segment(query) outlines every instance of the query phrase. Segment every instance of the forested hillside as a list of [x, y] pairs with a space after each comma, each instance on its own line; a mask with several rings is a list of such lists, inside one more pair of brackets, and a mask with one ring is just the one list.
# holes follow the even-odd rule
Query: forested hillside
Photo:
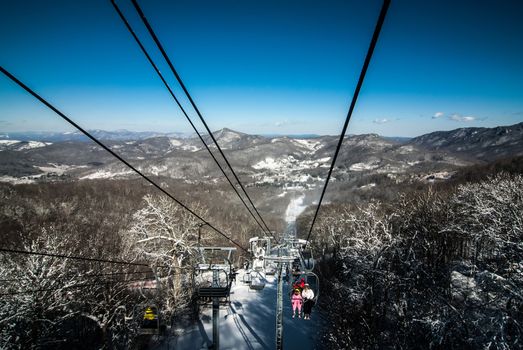
[[[323, 208], [313, 238], [313, 246], [317, 256], [322, 256], [320, 270], [323, 283], [320, 307], [327, 315], [329, 325], [324, 331], [324, 340], [330, 349], [368, 348], [441, 349], [520, 349], [523, 333], [523, 216], [523, 177], [521, 171], [521, 157], [487, 166], [464, 169], [450, 182], [399, 195], [397, 199], [386, 203], [374, 201], [364, 204], [333, 203]], [[306, 212], [300, 219], [300, 231], [305, 234], [312, 215]]]
[[[0, 186], [0, 224], [3, 236], [3, 252], [0, 256], [0, 299], [0, 348], [13, 349], [41, 348], [46, 349], [64, 349], [123, 348], [127, 346], [138, 346], [142, 340], [136, 334], [142, 314], [141, 303], [153, 302], [162, 307], [162, 317], [167, 320], [176, 319], [175, 314], [182, 312], [188, 316], [192, 311], [192, 267], [199, 234], [205, 244], [225, 244], [220, 238], [207, 227], [202, 227], [197, 220], [155, 189], [137, 180], [96, 180], [98, 181]], [[209, 191], [216, 192], [222, 189], [203, 186], [195, 189], [171, 182], [165, 185], [174, 187], [185, 203], [201, 214], [211, 218], [214, 224], [230, 234], [232, 238], [244, 245], [256, 228], [238, 205], [230, 204], [225, 209], [219, 201], [208, 200]], [[8, 253], [4, 249], [62, 255], [72, 257], [67, 259], [50, 256], [15, 254]], [[163, 287], [148, 292], [139, 289], [146, 283], [159, 284]], [[90, 258], [94, 261], [76, 260], [75, 257]], [[125, 319], [134, 314], [135, 320]]]

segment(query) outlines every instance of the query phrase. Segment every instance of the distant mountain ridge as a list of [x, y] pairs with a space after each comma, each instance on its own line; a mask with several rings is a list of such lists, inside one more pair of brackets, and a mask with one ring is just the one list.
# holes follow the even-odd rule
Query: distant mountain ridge
[[487, 161], [512, 156], [521, 155], [523, 150], [522, 146], [523, 142], [523, 122], [509, 126], [500, 126], [492, 128], [462, 128], [449, 131], [441, 131], [429, 133], [412, 139], [409, 143], [426, 149], [449, 152], [458, 154]]
[[[0, 140], [38, 141], [47, 142], [80, 141], [89, 141], [89, 138], [79, 131], [72, 132], [5, 132], [0, 134]], [[137, 140], [141, 140], [149, 138], [162, 136], [169, 137], [184, 138], [191, 137], [191, 134], [179, 132], [173, 132], [169, 133], [150, 131], [137, 132], [125, 130], [121, 130], [109, 131], [96, 129], [94, 130], [88, 130], [88, 132], [98, 139], [103, 140], [124, 141]]]
[[[141, 140], [153, 137], [158, 137], [193, 138], [198, 136], [193, 132], [170, 132], [144, 131], [136, 132], [123, 129], [110, 131], [97, 129], [87, 130], [94, 136], [102, 140], [118, 140], [122, 141]], [[0, 132], [0, 140], [40, 141], [45, 142], [72, 141], [87, 141], [90, 139], [79, 131], [65, 132], [49, 132], [51, 131], [35, 132], [28, 131], [26, 132]], [[322, 137], [324, 135], [314, 134], [263, 134], [257, 135], [268, 138], [282, 137], [301, 138], [305, 139]], [[227, 128], [221, 130], [234, 131]], [[208, 133], [200, 133], [204, 136]]]
[[[172, 132], [142, 131], [138, 132], [125, 130], [125, 129], [110, 131], [96, 129], [87, 131], [100, 140], [126, 141], [143, 140], [148, 138], [157, 137], [192, 138], [197, 138], [196, 133]], [[76, 141], [89, 141], [89, 138], [79, 131], [69, 132], [31, 132], [6, 132], [0, 133], [0, 140], [38, 141], [45, 142]], [[253, 136], [259, 136], [267, 138], [273, 138], [284, 137], [304, 139], [312, 139], [326, 136], [327, 135], [313, 134], [270, 134], [250, 135]], [[412, 138], [406, 137], [384, 137], [384, 138], [402, 142], [407, 142]], [[225, 131], [233, 132], [244, 135], [248, 134], [240, 132], [227, 128], [223, 128], [212, 133], [215, 134]], [[207, 133], [201, 133], [202, 136], [208, 136]], [[352, 134], [345, 137], [353, 136]]]
[[[491, 128], [468, 128], [430, 133], [413, 139], [392, 138], [371, 134], [346, 136], [336, 164], [335, 177], [337, 183], [365, 184], [366, 177], [384, 176], [393, 181], [408, 181], [427, 178], [446, 178], [456, 167], [483, 163], [502, 158], [523, 155], [523, 122], [512, 126]], [[251, 186], [269, 186], [310, 189], [319, 188], [324, 180], [338, 142], [338, 136], [321, 136], [310, 138], [284, 136], [268, 137], [248, 134], [225, 128], [212, 133], [239, 175]], [[45, 141], [8, 138], [0, 141], [0, 180], [15, 183], [45, 181], [65, 177], [69, 179], [105, 179], [134, 177], [133, 173], [97, 145], [79, 138], [79, 132], [58, 135], [38, 134], [46, 137]], [[189, 182], [198, 181], [212, 183], [223, 180], [223, 176], [198, 137], [178, 133], [130, 132], [123, 130], [108, 132], [101, 130], [92, 130], [93, 134], [103, 140], [113, 150], [146, 174], [171, 178]], [[216, 148], [209, 135], [201, 135], [205, 142], [212, 151]]]

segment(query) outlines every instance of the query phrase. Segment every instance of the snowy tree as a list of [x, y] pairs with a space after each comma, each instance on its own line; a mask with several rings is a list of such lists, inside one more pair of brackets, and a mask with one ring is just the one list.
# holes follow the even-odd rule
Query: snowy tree
[[484, 341], [491, 348], [510, 348], [520, 342], [523, 335], [523, 328], [520, 324], [523, 320], [523, 293], [523, 220], [523, 176], [500, 174], [485, 181], [460, 186], [450, 200], [452, 216], [444, 230], [452, 233], [459, 237], [465, 237], [467, 241], [467, 249], [463, 249], [463, 258], [471, 262], [466, 268], [451, 273], [451, 289], [454, 303], [466, 308], [461, 317], [465, 319], [474, 318], [480, 320], [470, 325], [469, 330], [476, 338]]
[[[0, 290], [0, 349], [18, 348], [23, 349], [44, 346], [51, 346], [54, 342], [71, 344], [79, 340], [75, 328], [90, 326], [83, 331], [87, 344], [114, 344], [125, 340], [128, 330], [121, 326], [124, 319], [126, 307], [132, 306], [136, 300], [136, 296], [131, 293], [125, 280], [129, 267], [119, 268], [112, 265], [78, 261], [73, 259], [39, 255], [1, 254], [0, 259], [0, 278], [2, 282]], [[21, 247], [20, 250], [58, 254], [70, 251], [79, 244], [75, 239], [51, 227], [42, 228], [41, 234]], [[112, 277], [117, 268], [120, 273]], [[100, 333], [98, 337], [93, 336]]]
[[[0, 273], [5, 282], [2, 283], [2, 303], [0, 303], [0, 323], [2, 331], [2, 341], [6, 344], [13, 342], [21, 344], [36, 344], [39, 339], [53, 333], [60, 321], [73, 316], [71, 309], [72, 302], [67, 290], [80, 282], [69, 278], [70, 265], [69, 260], [36, 255], [24, 256], [9, 255], [4, 254], [0, 266]], [[43, 229], [42, 236], [24, 246], [24, 250], [37, 251], [59, 251], [67, 244], [65, 240]]]
[[[135, 259], [146, 260], [157, 274], [163, 291], [167, 296], [165, 302], [165, 311], [170, 312], [185, 307], [190, 300], [192, 293], [190, 285], [192, 267], [196, 253], [196, 249], [200, 220], [195, 217], [168, 198], [146, 195], [144, 199], [145, 206], [134, 213], [131, 228], [123, 233], [129, 255], [134, 255]], [[197, 205], [194, 210], [204, 216], [207, 214]]]
[[472, 252], [475, 263], [479, 260], [505, 263], [505, 265], [495, 267], [510, 272], [517, 273], [518, 265], [523, 259], [523, 176], [510, 176], [503, 173], [487, 181], [460, 186], [451, 200], [454, 213], [453, 219], [446, 230], [452, 231], [459, 235], [467, 237], [472, 241]]
[[332, 323], [324, 339], [330, 348], [374, 348], [378, 347], [425, 348], [481, 348], [500, 349], [519, 348], [523, 334], [523, 297], [522, 293], [523, 237], [522, 217], [523, 207], [523, 176], [502, 174], [477, 183], [466, 183], [452, 190], [437, 191], [430, 188], [426, 192], [402, 197], [397, 202], [386, 205], [370, 204], [363, 206], [332, 205], [322, 209], [322, 216], [319, 220], [314, 245], [318, 249], [337, 251], [319, 265], [324, 282], [321, 302]]

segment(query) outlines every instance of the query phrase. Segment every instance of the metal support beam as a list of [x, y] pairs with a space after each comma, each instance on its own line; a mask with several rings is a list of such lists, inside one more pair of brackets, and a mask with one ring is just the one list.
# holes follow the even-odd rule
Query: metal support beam
[[277, 298], [276, 321], [276, 350], [282, 350], [283, 348], [283, 290], [283, 280], [282, 276], [283, 272], [283, 264], [279, 262], [278, 267], [278, 275]]
[[[212, 349], [219, 349], [219, 310], [220, 306], [219, 299], [218, 297], [213, 297], [213, 344]], [[213, 287], [220, 287], [219, 280], [219, 271], [217, 270], [213, 270]]]

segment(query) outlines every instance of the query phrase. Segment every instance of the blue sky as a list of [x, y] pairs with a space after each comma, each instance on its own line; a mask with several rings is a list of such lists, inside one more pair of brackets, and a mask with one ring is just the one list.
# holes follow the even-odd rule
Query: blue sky
[[[382, 1], [241, 1], [191, 0], [163, 1], [140, 1], [140, 3], [212, 130], [227, 127], [248, 133], [267, 134], [338, 134], [342, 126]], [[523, 1], [413, 1], [393, 0], [347, 133], [376, 133], [388, 136], [414, 136], [437, 130], [448, 130], [461, 127], [509, 125], [523, 121]], [[108, 0], [70, 1], [21, 1], [3, 1], [0, 13], [0, 64], [87, 129], [176, 131], [189, 132], [190, 128], [158, 78], [121, 22]], [[5, 77], [0, 76], [0, 131], [67, 131], [71, 128]], [[175, 82], [127, 0], [119, 0], [120, 5], [174, 87]]]

